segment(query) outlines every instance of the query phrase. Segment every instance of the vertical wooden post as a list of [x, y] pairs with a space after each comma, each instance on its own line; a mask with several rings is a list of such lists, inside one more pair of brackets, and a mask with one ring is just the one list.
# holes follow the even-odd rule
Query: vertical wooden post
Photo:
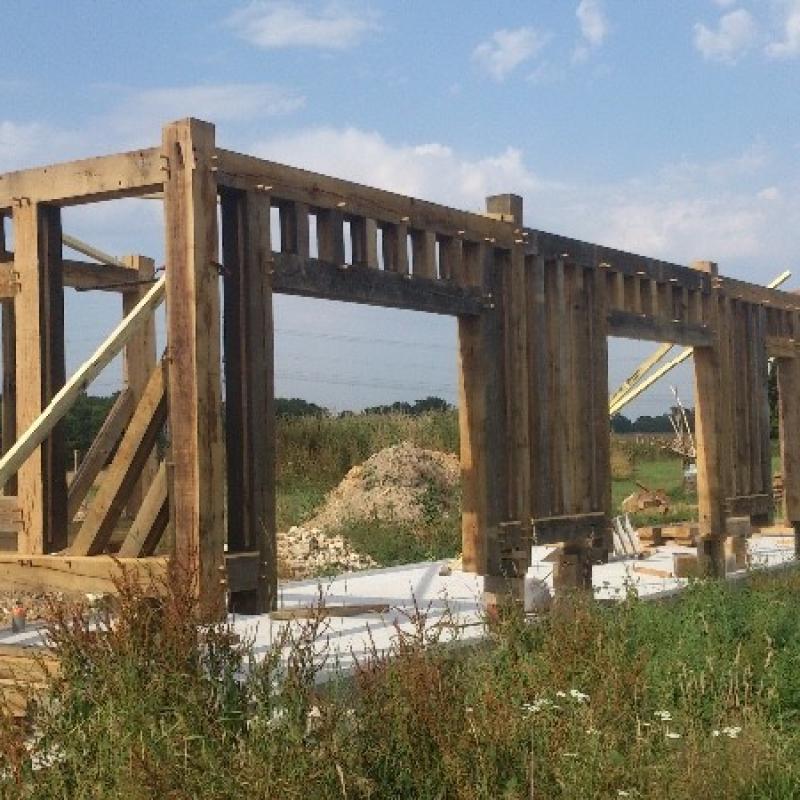
[[224, 301], [225, 307], [224, 322], [226, 401], [226, 447], [228, 471], [228, 548], [230, 552], [259, 551], [258, 585], [256, 592], [238, 592], [231, 595], [231, 610], [243, 613], [264, 613], [274, 608], [277, 596], [277, 557], [275, 501], [274, 340], [270, 257], [270, 200], [268, 194], [225, 190], [222, 194], [222, 231], [225, 284]]
[[483, 575], [487, 574], [488, 552], [500, 522], [507, 519], [507, 483], [505, 437], [505, 403], [502, 296], [494, 248], [486, 244], [465, 242], [463, 246], [463, 280], [465, 284], [482, 286], [488, 304], [480, 316], [460, 317], [458, 321], [459, 415], [462, 485], [462, 557], [464, 570]]
[[[61, 217], [59, 208], [25, 201], [13, 211], [15, 242], [15, 268], [20, 277], [20, 290], [15, 299], [16, 343], [17, 430], [20, 434], [30, 426], [65, 381], [63, 288], [61, 258]], [[59, 426], [20, 469], [18, 475], [18, 494], [23, 519], [17, 545], [19, 553], [38, 554], [59, 551], [67, 546], [67, 488], [63, 427]]]
[[795, 529], [795, 555], [800, 558], [800, 480], [800, 393], [800, 347], [796, 356], [788, 359], [776, 359], [780, 429], [780, 446], [784, 492], [784, 522]]
[[[2, 439], [0, 449], [4, 454], [16, 440], [16, 327], [14, 305], [14, 299], [0, 303], [0, 314], [2, 314], [1, 326], [2, 368], [3, 375], [2, 382]], [[0, 255], [6, 254], [5, 225], [5, 217], [0, 214]], [[2, 489], [6, 495], [17, 495], [17, 479], [13, 475]]]
[[190, 118], [165, 126], [161, 143], [168, 170], [164, 186], [164, 204], [166, 231], [166, 283], [168, 362], [168, 386], [173, 472], [175, 558], [179, 567], [186, 571], [204, 614], [214, 616], [224, 613], [224, 461], [221, 410], [220, 306], [217, 255], [217, 189], [214, 171], [215, 141], [214, 125]]
[[[729, 335], [728, 331], [721, 329], [726, 322], [719, 313], [717, 293], [712, 288], [709, 300], [709, 323], [715, 341], [711, 347], [694, 347], [695, 384], [695, 434], [697, 454], [698, 516], [702, 540], [700, 551], [704, 572], [713, 575], [724, 575], [724, 548], [722, 543], [725, 529], [724, 520], [723, 444], [724, 428], [722, 418], [722, 393], [730, 392], [730, 387], [724, 386], [721, 377], [721, 353], [724, 337]], [[695, 261], [692, 266], [713, 276], [718, 274], [717, 264], [709, 261]]]
[[[124, 382], [134, 397], [134, 406], [138, 405], [157, 361], [156, 342], [155, 315], [151, 315], [134, 338], [125, 346], [123, 366]], [[123, 262], [131, 267], [132, 279], [143, 282], [134, 289], [124, 292], [122, 296], [122, 306], [123, 316], [127, 316], [146, 294], [150, 287], [149, 281], [154, 280], [155, 266], [153, 259], [138, 255], [124, 257]], [[130, 518], [134, 519], [158, 471], [157, 457], [154, 451], [149, 456], [144, 465], [127, 507]]]

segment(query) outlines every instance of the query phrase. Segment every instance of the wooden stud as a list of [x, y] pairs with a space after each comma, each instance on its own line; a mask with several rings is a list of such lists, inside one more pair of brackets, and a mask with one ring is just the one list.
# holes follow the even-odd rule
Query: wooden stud
[[389, 224], [383, 226], [383, 252], [384, 270], [405, 275], [409, 274], [408, 243], [408, 229], [405, 223]]
[[[16, 337], [15, 306], [13, 299], [1, 303], [0, 309], [1, 321], [0, 346], [2, 350], [2, 415], [0, 423], [2, 427], [2, 439], [0, 446], [1, 453], [6, 453], [16, 439]], [[0, 261], [8, 256], [5, 237], [5, 218], [0, 214]], [[17, 495], [17, 482], [15, 474], [2, 488], [3, 492], [8, 495]]]
[[458, 283], [462, 282], [462, 249], [463, 241], [457, 237], [444, 237], [439, 240], [439, 266], [440, 278]]
[[163, 131], [163, 154], [169, 161], [169, 177], [164, 186], [166, 253], [167, 335], [169, 359], [169, 398], [172, 457], [174, 465], [174, 525], [176, 562], [192, 582], [203, 612], [214, 617], [224, 613], [224, 584], [219, 581], [224, 559], [224, 459], [222, 427], [219, 275], [217, 263], [217, 192], [213, 161], [215, 155], [214, 126], [191, 118], [170, 124]]
[[[20, 276], [20, 290], [15, 300], [16, 344], [17, 429], [19, 436], [28, 429], [65, 382], [63, 286], [61, 268], [61, 234], [60, 209], [28, 202], [14, 208], [15, 267]], [[23, 517], [19, 539], [19, 552], [29, 554], [50, 553], [64, 548], [67, 543], [67, 493], [63, 427], [59, 424], [40, 447], [36, 449], [18, 471], [18, 494]]]
[[333, 209], [317, 211], [317, 231], [319, 260], [328, 261], [340, 266], [345, 265], [344, 232], [344, 219], [341, 211]]
[[377, 239], [377, 225], [374, 219], [355, 217], [350, 220], [352, 244], [352, 260], [354, 265], [372, 268], [378, 268]]
[[[155, 315], [151, 315], [125, 347], [123, 365], [124, 385], [132, 391], [134, 404], [138, 405], [157, 362]], [[155, 264], [152, 259], [138, 255], [124, 257], [123, 262], [134, 271], [142, 285], [136, 289], [124, 293], [122, 298], [123, 316], [127, 317], [135, 307], [147, 294], [155, 275]], [[150, 485], [154, 479], [158, 467], [156, 454], [154, 452], [146, 461], [142, 468], [140, 477], [131, 494], [128, 510], [129, 517], [134, 518]]]
[[776, 359], [778, 389], [780, 450], [781, 456], [781, 469], [783, 481], [783, 506], [784, 518], [787, 524], [800, 525], [800, 404], [797, 399], [800, 395], [800, 358]]
[[433, 279], [437, 278], [436, 253], [436, 237], [433, 231], [426, 230], [422, 231], [411, 231], [413, 270], [414, 277], [419, 277]]
[[231, 609], [245, 613], [264, 613], [275, 607], [277, 595], [277, 554], [275, 508], [275, 446], [272, 283], [261, 266], [270, 253], [269, 202], [264, 194], [222, 190], [223, 256], [225, 268], [225, 355], [227, 460], [228, 472], [228, 552], [259, 551], [258, 586], [251, 592], [231, 592]]

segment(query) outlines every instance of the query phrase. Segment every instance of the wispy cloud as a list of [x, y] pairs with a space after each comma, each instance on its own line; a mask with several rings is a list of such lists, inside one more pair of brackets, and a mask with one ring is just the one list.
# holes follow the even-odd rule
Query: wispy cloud
[[478, 45], [473, 52], [473, 60], [483, 67], [495, 80], [501, 81], [508, 77], [515, 69], [538, 54], [549, 40], [551, 36], [532, 27], [524, 27], [516, 29], [503, 29], [495, 31], [490, 38]]
[[773, 58], [786, 59], [800, 56], [800, 0], [785, 0], [782, 4], [783, 8], [782, 31], [782, 38], [769, 43], [766, 48], [767, 55]]
[[367, 9], [353, 7], [337, 2], [330, 2], [322, 6], [290, 0], [257, 0], [236, 11], [228, 18], [228, 22], [241, 37], [257, 46], [268, 49], [299, 47], [309, 47], [333, 50], [346, 50], [356, 45], [369, 33], [377, 29], [375, 15]]
[[723, 15], [720, 19], [716, 29], [709, 28], [704, 23], [697, 23], [694, 27], [694, 43], [697, 50], [708, 60], [729, 64], [734, 64], [754, 45], [757, 35], [757, 26], [751, 14], [746, 9], [737, 9]]
[[586, 60], [593, 49], [600, 47], [607, 37], [609, 30], [609, 25], [603, 5], [602, 0], [580, 0], [576, 10], [576, 15], [579, 23], [582, 39], [573, 52], [573, 60], [577, 62]]

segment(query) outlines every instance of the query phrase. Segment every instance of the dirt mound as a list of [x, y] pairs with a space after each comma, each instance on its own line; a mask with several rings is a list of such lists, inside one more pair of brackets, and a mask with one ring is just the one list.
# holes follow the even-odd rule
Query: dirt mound
[[417, 447], [408, 441], [379, 451], [362, 464], [352, 468], [339, 485], [329, 495], [321, 511], [303, 526], [323, 529], [334, 529], [353, 519], [375, 519], [411, 524], [422, 523], [431, 512], [456, 504], [460, 477], [459, 459], [453, 455]]
[[362, 464], [352, 468], [338, 486], [330, 492], [323, 506], [313, 518], [278, 536], [280, 573], [284, 577], [302, 578], [326, 572], [357, 570], [375, 566], [375, 562], [368, 556], [357, 552], [336, 532], [353, 520], [373, 520], [423, 526], [427, 521], [444, 513], [458, 513], [460, 477], [460, 468], [457, 456], [416, 447], [408, 441], [379, 451]]

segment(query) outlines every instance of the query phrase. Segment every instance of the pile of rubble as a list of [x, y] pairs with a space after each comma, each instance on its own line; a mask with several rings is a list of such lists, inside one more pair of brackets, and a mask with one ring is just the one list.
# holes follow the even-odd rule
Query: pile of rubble
[[353, 467], [337, 487], [331, 491], [323, 506], [313, 518], [278, 535], [280, 576], [288, 578], [299, 578], [327, 573], [358, 570], [378, 566], [369, 556], [355, 552], [337, 532], [352, 521], [371, 520], [409, 525], [423, 525], [430, 515], [459, 514], [460, 466], [455, 455], [419, 448], [408, 441], [379, 451], [360, 465]]

